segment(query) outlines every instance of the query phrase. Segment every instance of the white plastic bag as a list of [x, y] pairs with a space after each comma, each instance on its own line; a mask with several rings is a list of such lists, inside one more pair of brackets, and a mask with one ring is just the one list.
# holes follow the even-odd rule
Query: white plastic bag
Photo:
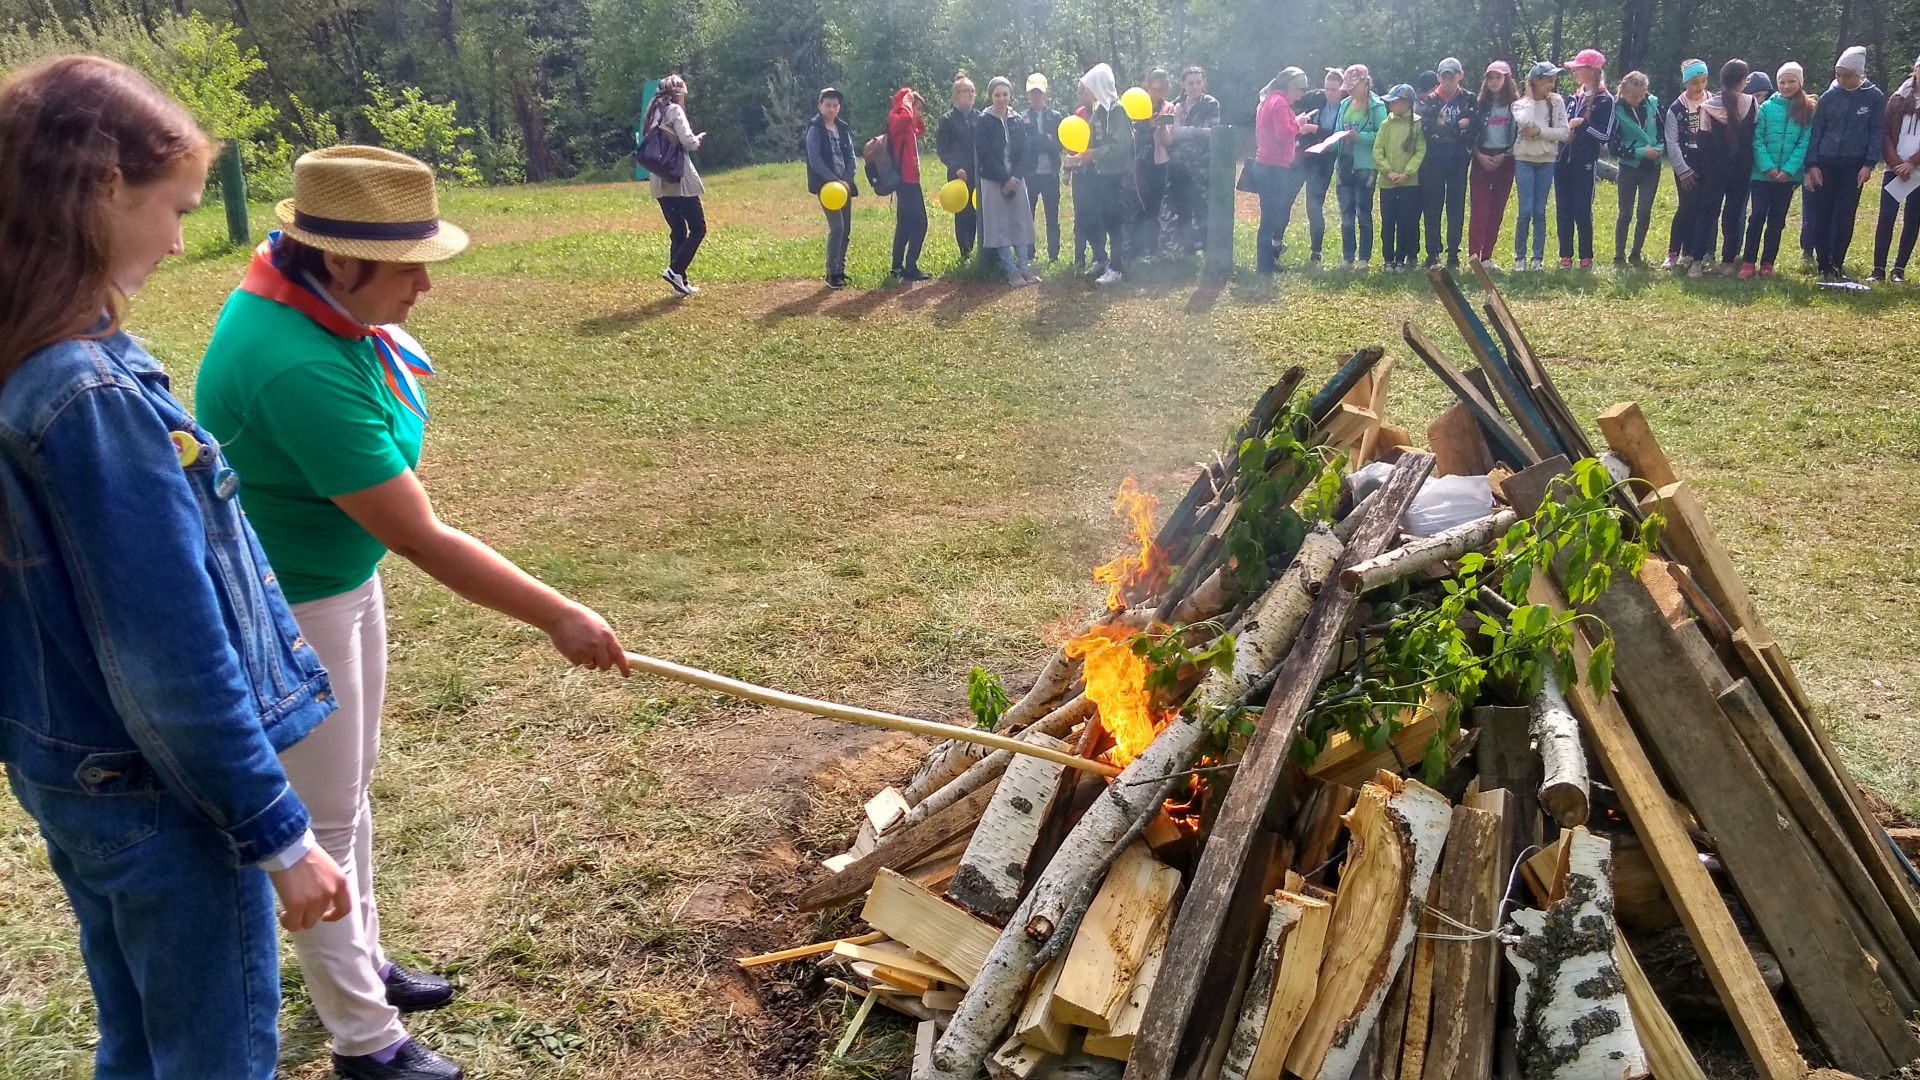
[[1452, 475], [1428, 479], [1414, 499], [1402, 520], [1403, 529], [1412, 536], [1429, 536], [1482, 518], [1493, 512], [1494, 500], [1488, 475]]

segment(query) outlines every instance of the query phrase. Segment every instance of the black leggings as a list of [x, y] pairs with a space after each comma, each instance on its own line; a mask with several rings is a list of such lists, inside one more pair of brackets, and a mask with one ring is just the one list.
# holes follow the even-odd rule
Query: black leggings
[[917, 183], [902, 183], [895, 192], [896, 216], [892, 253], [892, 269], [896, 272], [917, 270], [919, 257], [928, 228], [925, 198], [921, 184]]
[[1621, 166], [1617, 183], [1619, 206], [1615, 232], [1615, 259], [1620, 262], [1629, 256], [1642, 257], [1644, 241], [1649, 230], [1651, 215], [1661, 176], [1661, 169], [1657, 161], [1649, 166]]
[[1772, 265], [1776, 260], [1786, 219], [1789, 212], [1794, 191], [1800, 186], [1796, 182], [1750, 181], [1750, 209], [1741, 261], [1746, 264]]
[[658, 200], [663, 215], [670, 229], [670, 269], [684, 277], [705, 237], [707, 230], [700, 196], [663, 196]]
[[1892, 242], [1896, 219], [1904, 204], [1905, 216], [1894, 268], [1904, 271], [1920, 236], [1920, 189], [1915, 189], [1902, 204], [1883, 191], [1881, 195], [1879, 216], [1876, 229], [1874, 259], [1874, 269], [1887, 269], [1887, 257]]

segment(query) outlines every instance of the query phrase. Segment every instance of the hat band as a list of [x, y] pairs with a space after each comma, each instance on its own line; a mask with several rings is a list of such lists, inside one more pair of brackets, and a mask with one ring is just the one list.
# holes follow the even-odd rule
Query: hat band
[[294, 227], [306, 232], [335, 239], [371, 241], [397, 241], [430, 239], [438, 234], [441, 225], [437, 219], [386, 223], [352, 221], [314, 216], [296, 210], [294, 214]]

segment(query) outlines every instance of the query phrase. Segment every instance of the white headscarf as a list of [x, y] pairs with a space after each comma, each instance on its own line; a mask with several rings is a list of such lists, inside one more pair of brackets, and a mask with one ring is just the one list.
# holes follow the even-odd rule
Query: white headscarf
[[1286, 67], [1259, 92], [1262, 100], [1275, 94], [1280, 94], [1297, 87], [1303, 89], [1308, 85], [1308, 78], [1305, 72], [1297, 67]]
[[1095, 98], [1097, 105], [1111, 108], [1118, 100], [1115, 76], [1110, 66], [1105, 63], [1099, 63], [1092, 68], [1082, 77], [1081, 82]]

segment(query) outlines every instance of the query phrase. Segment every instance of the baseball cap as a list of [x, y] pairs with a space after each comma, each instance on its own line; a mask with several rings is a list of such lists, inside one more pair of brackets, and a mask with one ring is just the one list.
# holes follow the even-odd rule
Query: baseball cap
[[1583, 67], [1597, 69], [1604, 69], [1606, 62], [1606, 57], [1598, 49], [1588, 48], [1580, 51], [1573, 59], [1566, 62], [1565, 67], [1570, 68]]
[[1396, 101], [1414, 101], [1417, 94], [1411, 85], [1403, 83], [1394, 86], [1384, 97], [1384, 101], [1390, 103]]
[[1437, 74], [1441, 75], [1454, 74], [1459, 75], [1464, 74], [1464, 67], [1461, 60], [1456, 57], [1447, 57], [1442, 60], [1436, 69]]
[[1504, 60], [1495, 60], [1488, 65], [1484, 74], [1500, 73], [1510, 78], [1513, 74], [1510, 64]]
[[1539, 61], [1532, 65], [1528, 73], [1528, 79], [1549, 78], [1556, 78], [1562, 74], [1564, 69], [1546, 61]]
[[1042, 74], [1037, 72], [1030, 75], [1026, 83], [1026, 90], [1031, 91], [1036, 89], [1046, 93], [1049, 89], [1048, 79]]

